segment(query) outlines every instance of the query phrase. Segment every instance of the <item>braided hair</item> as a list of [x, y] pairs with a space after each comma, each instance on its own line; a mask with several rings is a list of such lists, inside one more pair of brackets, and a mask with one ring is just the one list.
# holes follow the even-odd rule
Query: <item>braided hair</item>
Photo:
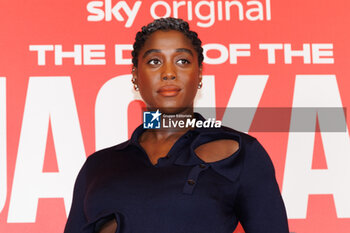
[[189, 38], [194, 48], [198, 55], [198, 63], [201, 67], [204, 58], [203, 53], [202, 42], [198, 37], [197, 33], [189, 29], [189, 25], [186, 21], [176, 18], [168, 17], [164, 18], [157, 19], [147, 25], [142, 27], [140, 31], [136, 33], [135, 41], [133, 45], [132, 58], [132, 62], [135, 68], [138, 66], [138, 56], [140, 51], [151, 34], [159, 30], [164, 31], [175, 30], [180, 32], [184, 34], [188, 38]]

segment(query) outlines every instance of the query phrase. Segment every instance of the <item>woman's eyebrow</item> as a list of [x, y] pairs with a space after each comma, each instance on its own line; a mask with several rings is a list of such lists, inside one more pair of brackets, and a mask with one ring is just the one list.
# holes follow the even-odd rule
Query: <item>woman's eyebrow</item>
[[180, 48], [176, 49], [176, 52], [185, 52], [191, 55], [192, 57], [193, 55], [193, 54], [191, 50], [186, 48]]
[[[144, 53], [142, 57], [144, 58], [150, 54], [153, 53], [159, 53], [162, 51], [159, 49], [150, 49], [148, 50]], [[192, 57], [193, 55], [193, 54], [191, 50], [186, 48], [178, 48], [174, 51], [179, 52], [185, 52], [191, 55]]]
[[162, 51], [158, 49], [151, 49], [147, 50], [143, 55], [143, 59], [144, 58], [151, 53], [159, 53]]

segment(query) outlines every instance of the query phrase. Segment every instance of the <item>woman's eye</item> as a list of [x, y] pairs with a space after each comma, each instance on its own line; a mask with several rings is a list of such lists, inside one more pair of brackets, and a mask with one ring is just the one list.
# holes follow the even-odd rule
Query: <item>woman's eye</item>
[[152, 60], [148, 61], [148, 64], [154, 65], [158, 65], [162, 62], [158, 59], [150, 59]]
[[190, 61], [186, 59], [180, 59], [176, 62], [182, 65], [186, 64], [190, 64]]

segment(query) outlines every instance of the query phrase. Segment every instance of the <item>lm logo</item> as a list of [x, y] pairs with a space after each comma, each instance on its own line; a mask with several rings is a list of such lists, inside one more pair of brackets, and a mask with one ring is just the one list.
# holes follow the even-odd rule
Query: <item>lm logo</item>
[[146, 129], [156, 129], [160, 128], [160, 118], [161, 114], [158, 109], [157, 111], [149, 112], [144, 112], [143, 115], [143, 128]]

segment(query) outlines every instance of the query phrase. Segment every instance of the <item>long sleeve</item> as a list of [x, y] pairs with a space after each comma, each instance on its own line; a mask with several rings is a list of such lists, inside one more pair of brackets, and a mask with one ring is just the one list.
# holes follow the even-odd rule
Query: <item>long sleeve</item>
[[89, 229], [83, 229], [83, 228], [87, 223], [87, 221], [84, 212], [84, 199], [86, 191], [87, 184], [86, 183], [86, 174], [87, 160], [84, 165], [81, 169], [77, 177], [74, 188], [72, 204], [70, 211], [65, 228], [64, 233], [93, 233], [89, 231], [86, 231]]
[[246, 150], [242, 172], [240, 178], [240, 185], [236, 200], [236, 211], [239, 219], [246, 233], [288, 233], [289, 231], [285, 207], [282, 199], [278, 185], [276, 181], [274, 168], [270, 158], [259, 142], [256, 139]]

